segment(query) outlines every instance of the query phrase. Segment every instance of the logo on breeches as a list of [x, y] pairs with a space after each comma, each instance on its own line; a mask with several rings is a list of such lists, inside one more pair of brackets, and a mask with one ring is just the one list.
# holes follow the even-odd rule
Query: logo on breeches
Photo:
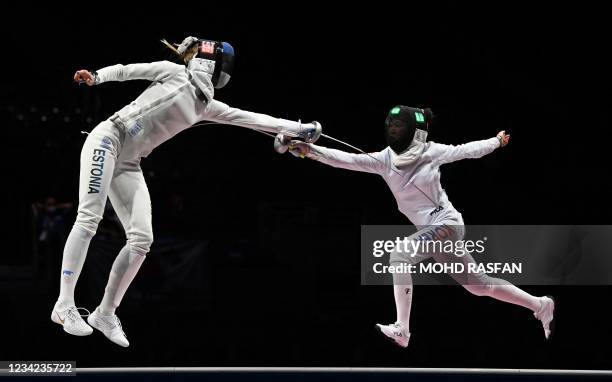
[[88, 188], [89, 186], [88, 194], [99, 193], [100, 191], [102, 179], [104, 172], [104, 164], [106, 157], [106, 153], [112, 149], [111, 144], [113, 143], [109, 137], [103, 137], [100, 144], [100, 148], [94, 149], [92, 157], [92, 162], [90, 166], [90, 170]]

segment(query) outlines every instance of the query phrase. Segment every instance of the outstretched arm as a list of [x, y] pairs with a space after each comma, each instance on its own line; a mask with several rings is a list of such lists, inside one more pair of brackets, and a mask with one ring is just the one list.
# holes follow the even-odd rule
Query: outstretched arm
[[382, 173], [384, 166], [380, 152], [369, 154], [360, 154], [348, 153], [340, 150], [332, 149], [312, 144], [308, 144], [300, 141], [292, 141], [289, 150], [293, 155], [312, 159], [334, 167], [357, 171], [372, 173]]
[[206, 110], [205, 119], [222, 124], [226, 124], [244, 127], [276, 134], [283, 134], [292, 137], [299, 137], [307, 140], [312, 139], [315, 134], [317, 139], [320, 132], [320, 123], [318, 128], [316, 123], [303, 123], [280, 118], [273, 117], [269, 115], [243, 110], [230, 106], [217, 100], [211, 100]]
[[122, 81], [142, 79], [152, 81], [158, 81], [184, 68], [180, 65], [167, 61], [160, 61], [158, 62], [123, 65], [119, 64], [103, 68], [93, 73], [87, 70], [78, 70], [73, 77], [75, 81], [81, 83], [85, 83], [89, 86], [111, 81]]
[[447, 145], [435, 143], [432, 143], [432, 156], [441, 164], [449, 163], [463, 159], [474, 158], [479, 158], [492, 152], [497, 148], [502, 147], [508, 144], [510, 137], [510, 135], [505, 134], [505, 131], [500, 131], [497, 136], [489, 139], [471, 142], [459, 145]]

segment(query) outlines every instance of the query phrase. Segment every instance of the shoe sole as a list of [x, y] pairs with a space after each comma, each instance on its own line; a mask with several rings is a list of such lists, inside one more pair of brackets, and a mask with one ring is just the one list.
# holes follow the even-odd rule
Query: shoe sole
[[397, 346], [403, 349], [407, 348], [409, 346], [403, 346], [401, 345], [396, 341], [392, 338], [386, 335], [378, 325], [375, 325], [375, 328], [386, 340], [391, 342]]

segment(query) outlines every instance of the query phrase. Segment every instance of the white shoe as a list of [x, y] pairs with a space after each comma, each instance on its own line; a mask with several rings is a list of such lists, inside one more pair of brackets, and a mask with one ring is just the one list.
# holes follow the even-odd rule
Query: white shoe
[[56, 323], [62, 325], [65, 332], [77, 336], [84, 336], [89, 335], [94, 331], [83, 319], [78, 310], [79, 309], [83, 309], [87, 311], [86, 317], [89, 313], [86, 309], [77, 307], [73, 305], [63, 310], [58, 309], [57, 304], [53, 308], [51, 315], [51, 320]]
[[88, 318], [87, 321], [92, 327], [100, 331], [109, 339], [113, 342], [123, 347], [129, 347], [129, 342], [123, 330], [118, 316], [114, 314], [107, 316], [103, 315], [98, 307]]
[[395, 324], [386, 325], [376, 324], [376, 329], [388, 338], [401, 347], [406, 348], [408, 345], [410, 337], [410, 333], [406, 330], [400, 322], [393, 323]]
[[553, 331], [554, 327], [554, 315], [555, 303], [551, 296], [546, 296], [541, 298], [541, 307], [539, 311], [534, 313], [535, 317], [542, 322], [543, 327], [546, 340], [549, 339]]

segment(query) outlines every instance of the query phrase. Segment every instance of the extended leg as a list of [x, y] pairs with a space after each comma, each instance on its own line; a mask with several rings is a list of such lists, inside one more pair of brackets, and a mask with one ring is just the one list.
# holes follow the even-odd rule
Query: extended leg
[[[548, 297], [537, 297], [528, 293], [505, 280], [489, 276], [484, 273], [464, 275], [451, 275], [472, 294], [479, 296], [487, 296], [505, 302], [521, 306], [531, 310], [534, 314], [542, 323], [547, 340], [551, 334], [551, 324], [553, 320], [554, 310], [554, 301]], [[467, 270], [467, 263], [476, 263], [471, 254], [467, 254], [459, 259], [444, 261], [459, 261], [466, 265]]]

